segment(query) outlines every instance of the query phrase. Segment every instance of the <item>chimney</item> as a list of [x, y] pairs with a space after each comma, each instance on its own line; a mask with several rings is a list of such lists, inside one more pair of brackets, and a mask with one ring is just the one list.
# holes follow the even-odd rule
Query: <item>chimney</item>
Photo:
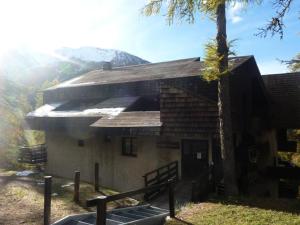
[[111, 62], [106, 61], [106, 62], [103, 63], [102, 68], [104, 71], [109, 70], [113, 69], [112, 68], [112, 66]]

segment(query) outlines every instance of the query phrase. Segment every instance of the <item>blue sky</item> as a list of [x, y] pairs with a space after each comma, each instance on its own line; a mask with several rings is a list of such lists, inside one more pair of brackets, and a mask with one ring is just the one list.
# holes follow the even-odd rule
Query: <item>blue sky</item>
[[[141, 9], [147, 0], [116, 0], [112, 1], [98, 0], [11, 0], [0, 2], [0, 22], [1, 36], [0, 52], [20, 46], [24, 46], [47, 52], [52, 51], [56, 48], [63, 47], [70, 47], [91, 46], [123, 50], [150, 61], [155, 62], [185, 58], [198, 56], [203, 57], [204, 44], [211, 38], [215, 37], [215, 24], [203, 15], [198, 15], [194, 24], [176, 21], [173, 25], [169, 26], [162, 15], [147, 17], [141, 15]], [[235, 50], [240, 55], [254, 55], [262, 73], [273, 73], [286, 71], [285, 67], [277, 59], [289, 59], [300, 52], [299, 36], [300, 30], [299, 21], [300, 1], [295, 0], [292, 8], [285, 19], [286, 26], [284, 39], [280, 40], [279, 36], [264, 38], [255, 37], [258, 28], [265, 24], [275, 11], [271, 4], [267, 3], [258, 6], [250, 5], [247, 10], [240, 5], [229, 6], [227, 10], [228, 18], [228, 39], [237, 39]]]

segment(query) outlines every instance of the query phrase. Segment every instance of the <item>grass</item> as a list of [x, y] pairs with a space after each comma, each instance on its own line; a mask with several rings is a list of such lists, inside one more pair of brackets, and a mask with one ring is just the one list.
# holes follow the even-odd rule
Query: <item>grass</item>
[[[250, 198], [228, 199], [211, 198], [204, 203], [194, 204], [188, 204], [180, 208], [176, 214], [177, 219], [168, 220], [165, 225], [183, 225], [187, 224], [200, 225], [271, 225], [300, 225], [300, 200], [290, 200], [284, 199], [278, 200], [263, 198]], [[42, 224], [43, 216], [43, 186], [37, 184], [42, 181], [42, 174], [34, 175], [30, 177], [19, 177], [15, 176], [15, 171], [0, 170], [0, 224], [18, 225], [21, 224], [35, 225]], [[60, 178], [54, 177], [52, 189], [55, 194], [52, 198], [51, 217], [51, 221], [53, 222], [66, 216], [72, 214], [82, 213], [95, 210], [85, 207], [85, 200], [103, 194], [110, 195], [118, 192], [105, 188], [101, 188], [99, 193], [95, 192], [92, 185], [82, 182], [80, 186], [80, 201], [78, 205], [73, 202], [73, 189], [72, 180], [68, 180]], [[120, 201], [112, 202], [108, 205], [108, 209], [130, 205], [137, 204], [137, 201], [130, 199], [125, 199]]]
[[[37, 174], [27, 177], [17, 177], [15, 171], [9, 171], [0, 169], [0, 224], [19, 225], [19, 224], [34, 225], [43, 224], [43, 203], [44, 199], [43, 192], [43, 185], [41, 185], [43, 178], [43, 174]], [[103, 194], [108, 195], [118, 193], [112, 190], [104, 188], [100, 188], [100, 193], [94, 191], [94, 187], [88, 183], [80, 182], [80, 202], [77, 204], [73, 202], [73, 185], [72, 180], [62, 179], [64, 178], [53, 177], [52, 182], [52, 192], [51, 215], [51, 223], [68, 215], [82, 213], [91, 211], [95, 211], [95, 208], [86, 208], [85, 203], [87, 199], [98, 196]], [[123, 207], [126, 205], [133, 205], [139, 203], [132, 199], [125, 199], [119, 201], [108, 203], [108, 209], [119, 207]]]
[[300, 204], [298, 200], [286, 200], [244, 198], [242, 199], [237, 199], [223, 200], [211, 199], [207, 202], [196, 204], [189, 204], [181, 208], [176, 215], [177, 219], [171, 219], [167, 220], [166, 225], [182, 225], [186, 224], [201, 225], [217, 225], [221, 224], [248, 225], [300, 225]]

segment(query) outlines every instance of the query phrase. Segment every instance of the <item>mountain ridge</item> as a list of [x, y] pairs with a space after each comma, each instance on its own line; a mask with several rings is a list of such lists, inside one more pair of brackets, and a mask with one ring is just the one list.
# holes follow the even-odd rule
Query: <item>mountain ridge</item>
[[47, 54], [36, 51], [33, 51], [29, 49], [19, 49], [11, 51], [0, 59], [1, 67], [1, 74], [6, 76], [15, 81], [27, 85], [29, 84], [38, 85], [47, 80], [49, 81], [56, 79], [59, 81], [64, 81], [75, 77], [81, 74], [97, 69], [101, 69], [104, 62], [107, 61], [111, 62], [113, 67], [117, 67], [124, 66], [144, 64], [150, 62], [126, 52], [118, 50], [93, 47], [88, 47], [72, 48], [64, 47], [56, 50], [51, 54]]

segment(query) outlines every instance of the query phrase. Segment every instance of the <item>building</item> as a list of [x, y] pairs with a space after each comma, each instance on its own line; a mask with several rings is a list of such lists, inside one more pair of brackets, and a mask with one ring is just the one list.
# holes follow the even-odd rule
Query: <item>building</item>
[[[44, 105], [27, 115], [27, 120], [32, 129], [45, 131], [48, 156], [46, 167], [46, 173], [69, 178], [73, 177], [74, 170], [80, 170], [82, 179], [91, 182], [94, 178], [94, 164], [99, 162], [100, 174], [100, 184], [121, 191], [144, 187], [145, 183], [143, 176], [148, 172], [178, 160], [180, 178], [187, 180], [197, 179], [202, 174], [207, 174], [207, 179], [216, 186], [222, 182], [222, 163], [219, 142], [219, 133], [217, 95], [217, 82], [205, 82], [200, 75], [205, 68], [199, 58], [181, 60], [116, 68], [106, 65], [101, 70], [93, 71], [45, 90], [44, 95]], [[273, 180], [266, 179], [260, 175], [267, 167], [276, 166], [276, 158], [278, 129], [291, 128], [284, 125], [278, 126], [275, 122], [285, 114], [273, 113], [274, 108], [285, 101], [274, 102], [273, 97], [277, 98], [276, 94], [277, 76], [269, 76], [263, 79], [253, 56], [230, 58], [230, 91], [237, 173], [241, 190], [246, 193], [255, 193], [261, 195], [276, 195]], [[299, 103], [299, 95], [295, 97]]]

